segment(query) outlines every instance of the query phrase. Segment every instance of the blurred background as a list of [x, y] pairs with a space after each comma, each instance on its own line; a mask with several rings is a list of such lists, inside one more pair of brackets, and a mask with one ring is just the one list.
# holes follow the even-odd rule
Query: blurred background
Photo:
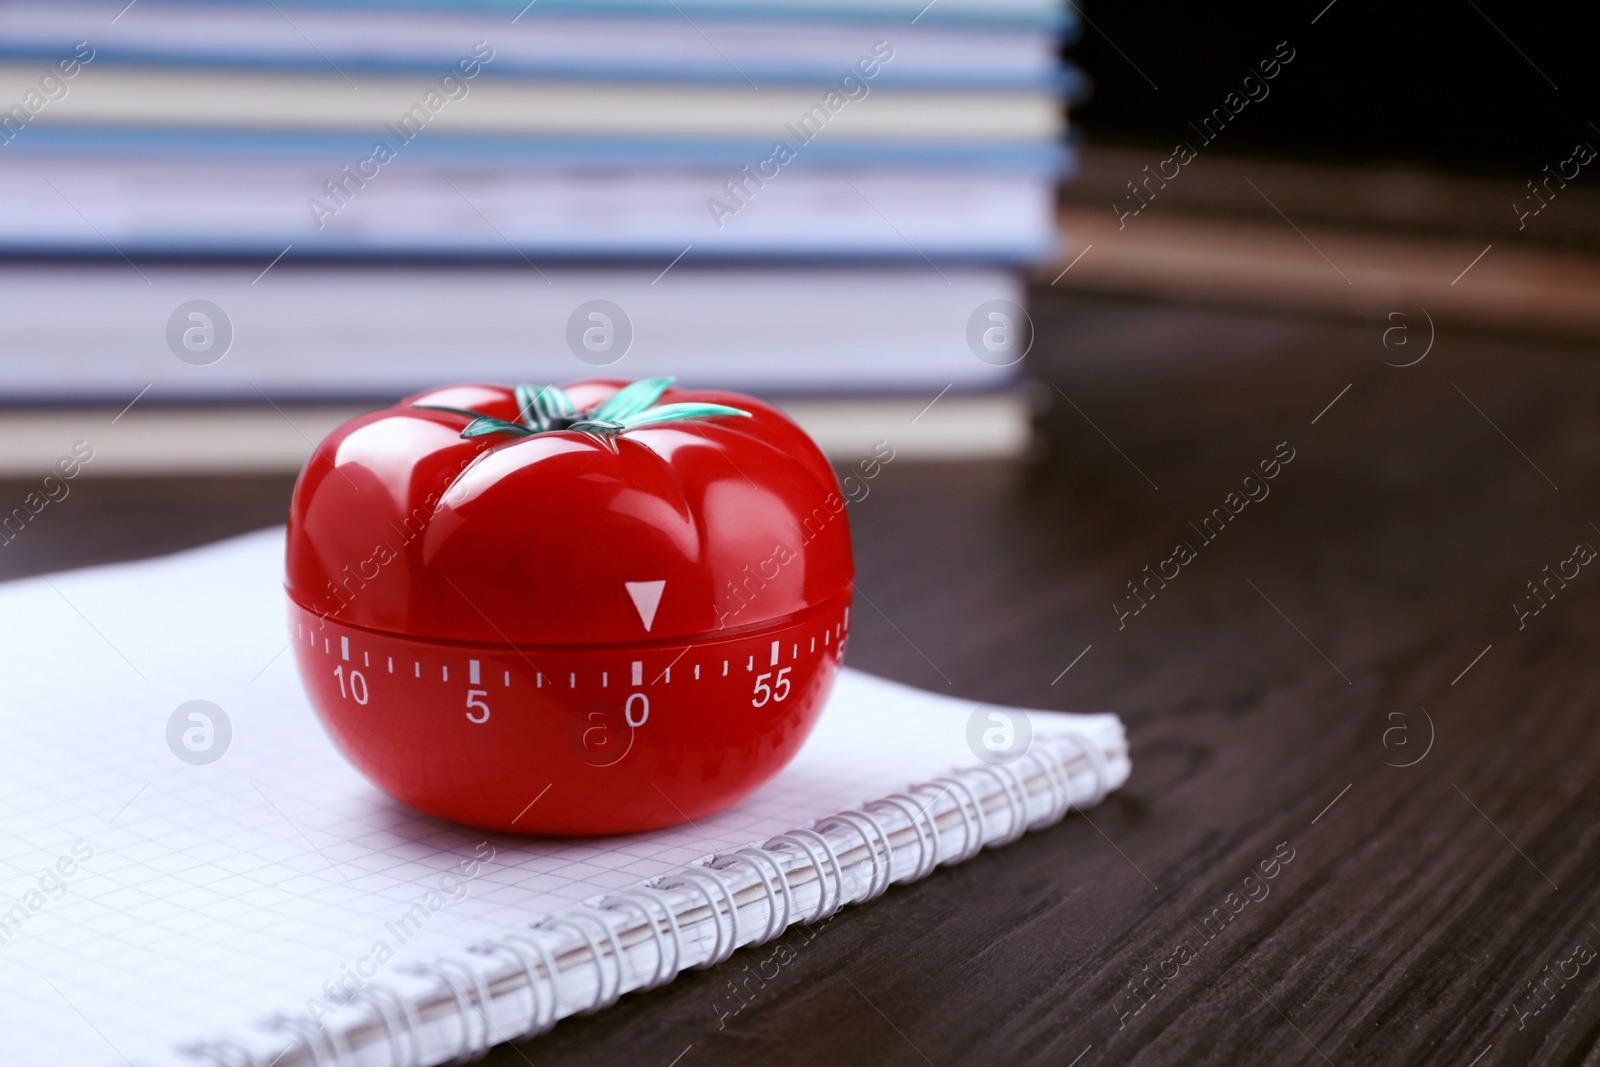
[[1339, 323], [1370, 367], [1423, 358], [1440, 328], [1582, 346], [1600, 336], [1600, 209], [1591, 38], [1524, 6], [1469, 1], [1392, 10], [1359, 0], [1209, 8], [1009, 0], [59, 0], [0, 4], [0, 467], [17, 496], [82, 440], [86, 479], [201, 478], [217, 494], [239, 479], [291, 477], [319, 438], [346, 417], [440, 382], [660, 375], [753, 392], [785, 405], [842, 464], [888, 439], [906, 459], [1010, 460], [1071, 456], [1117, 464], [1102, 418], [1141, 397], [1183, 397], [1197, 374], [1294, 358], [1294, 323]]

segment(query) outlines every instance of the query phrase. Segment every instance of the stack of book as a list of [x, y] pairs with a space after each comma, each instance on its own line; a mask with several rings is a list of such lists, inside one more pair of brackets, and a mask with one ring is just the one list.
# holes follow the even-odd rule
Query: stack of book
[[119, 398], [150, 385], [164, 398], [385, 397], [454, 377], [571, 379], [598, 367], [776, 392], [990, 388], [1015, 373], [1008, 303], [1022, 303], [1018, 268], [1058, 254], [1053, 188], [1069, 168], [1062, 104], [1077, 82], [1059, 51], [1074, 24], [1053, 0], [283, 0], [64, 0], [0, 4], [0, 309], [0, 396], [7, 400]]

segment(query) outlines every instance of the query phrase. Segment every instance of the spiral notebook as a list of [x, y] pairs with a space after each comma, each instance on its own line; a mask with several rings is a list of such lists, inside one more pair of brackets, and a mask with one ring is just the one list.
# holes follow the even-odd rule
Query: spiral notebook
[[[918, 691], [846, 669], [801, 756], [742, 805], [692, 825], [616, 839], [553, 841], [483, 833], [417, 815], [372, 788], [332, 747], [302, 694], [286, 645], [281, 583], [282, 530], [269, 530], [166, 558], [22, 580], [0, 588], [0, 667], [7, 687], [0, 713], [0, 1033], [7, 1065], [372, 1067], [436, 1065], [536, 1031], [766, 940], [1056, 820], [1123, 784], [1130, 770], [1122, 725], [1114, 715], [1026, 714]], [[216, 706], [202, 756], [182, 743], [178, 707], [196, 699]], [[982, 731], [1025, 721], [1032, 743], [1010, 763], [993, 756]], [[711, 1005], [707, 1032], [726, 1022]]]

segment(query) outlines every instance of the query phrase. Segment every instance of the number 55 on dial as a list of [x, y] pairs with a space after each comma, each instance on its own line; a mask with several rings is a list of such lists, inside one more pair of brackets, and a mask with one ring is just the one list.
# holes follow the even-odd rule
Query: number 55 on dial
[[777, 671], [775, 681], [769, 686], [766, 680], [775, 676], [770, 672], [761, 674], [756, 677], [752, 706], [758, 708], [766, 705], [768, 701], [783, 702], [790, 693], [790, 683], [787, 676], [793, 668], [786, 667]]

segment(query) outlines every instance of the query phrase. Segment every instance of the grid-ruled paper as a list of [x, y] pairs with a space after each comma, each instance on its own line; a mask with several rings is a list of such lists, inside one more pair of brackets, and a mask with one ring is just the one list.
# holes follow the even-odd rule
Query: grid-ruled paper
[[[709, 852], [735, 848], [973, 761], [966, 731], [975, 703], [928, 695], [845, 670], [814, 734], [793, 764], [745, 803], [696, 825], [622, 838], [553, 842], [478, 832], [416, 814], [377, 791], [336, 752], [301, 692], [287, 644], [281, 573], [283, 533], [276, 529], [164, 559], [20, 581], [0, 589], [0, 680], [0, 1024], [8, 1064], [188, 1064], [175, 1047], [197, 1038], [251, 1032], [276, 1012], [305, 1016], [309, 997], [332, 998], [341, 984], [382, 979], [405, 961], [450, 952], [572, 903], [671, 871]], [[188, 766], [167, 748], [167, 720], [179, 703], [212, 700], [228, 715], [234, 736], [224, 757], [209, 766]], [[1034, 711], [1037, 729], [1052, 718]]]

